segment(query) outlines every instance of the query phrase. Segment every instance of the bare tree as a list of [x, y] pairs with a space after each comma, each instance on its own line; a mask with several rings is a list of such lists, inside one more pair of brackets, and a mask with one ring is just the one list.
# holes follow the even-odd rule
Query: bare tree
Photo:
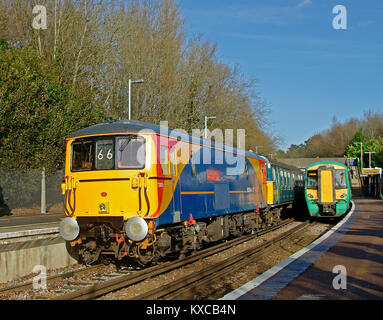
[[[198, 35], [187, 41], [184, 23], [175, 0], [42, 0], [38, 3], [46, 6], [48, 15], [48, 30], [35, 31], [31, 26], [32, 9], [37, 0], [0, 0], [0, 34], [14, 48], [36, 48], [44, 58], [60, 66], [62, 84], [69, 84], [78, 96], [79, 89], [90, 90], [94, 105], [103, 109], [109, 116], [123, 118], [127, 117], [129, 79], [143, 78], [145, 83], [132, 86], [132, 119], [158, 123], [161, 120], [168, 120], [171, 127], [183, 128], [190, 132], [192, 128], [203, 128], [204, 115], [215, 115], [216, 119], [208, 125], [213, 128], [241, 128], [247, 131], [248, 148], [255, 145], [263, 145], [262, 152], [274, 152], [277, 138], [267, 130], [267, 107], [255, 90], [256, 86], [255, 80], [246, 80], [237, 67], [232, 68], [217, 59], [217, 45], [208, 41], [202, 41], [202, 36]], [[83, 96], [89, 96], [88, 92], [84, 92]]]

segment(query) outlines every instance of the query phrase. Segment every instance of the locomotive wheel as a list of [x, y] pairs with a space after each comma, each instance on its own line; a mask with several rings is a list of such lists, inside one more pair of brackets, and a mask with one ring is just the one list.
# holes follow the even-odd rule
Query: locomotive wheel
[[281, 219], [280, 220], [280, 215], [281, 209], [276, 209], [276, 210], [272, 212], [273, 217], [273, 221], [275, 225], [279, 223]]
[[146, 248], [148, 249], [142, 250], [138, 245], [136, 248], [138, 258], [138, 262], [143, 266], [147, 267], [148, 266], [157, 264], [159, 256], [158, 258], [158, 256], [155, 244], [153, 245]]
[[99, 257], [101, 252], [101, 248], [97, 249], [96, 251], [94, 250], [90, 250], [89, 248], [85, 248], [82, 253], [81, 256], [81, 262], [88, 266], [91, 265], [97, 261]]
[[94, 255], [90, 252], [88, 251], [90, 250], [84, 250], [84, 251], [81, 256], [81, 262], [88, 266], [92, 264], [93, 262], [94, 264]]
[[111, 258], [104, 255], [103, 254], [100, 258], [100, 262], [107, 266], [108, 265], [112, 262]]

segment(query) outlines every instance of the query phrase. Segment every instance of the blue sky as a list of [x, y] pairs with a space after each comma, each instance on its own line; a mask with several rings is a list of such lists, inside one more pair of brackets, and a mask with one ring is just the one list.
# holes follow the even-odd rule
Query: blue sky
[[[204, 39], [216, 43], [218, 47], [218, 56], [221, 61], [232, 66], [238, 66], [246, 78], [257, 78], [258, 93], [267, 101], [271, 110], [269, 117], [273, 130], [284, 140], [280, 147], [285, 150], [292, 144], [300, 144], [313, 135], [329, 128], [333, 117], [342, 122], [352, 117], [362, 117], [365, 110], [383, 111], [383, 1], [379, 0], [198, 0], [177, 0], [182, 15], [186, 20], [186, 27], [190, 35], [201, 34]], [[347, 10], [347, 30], [334, 30], [332, 23], [336, 15], [332, 12], [335, 5], [344, 5]]]

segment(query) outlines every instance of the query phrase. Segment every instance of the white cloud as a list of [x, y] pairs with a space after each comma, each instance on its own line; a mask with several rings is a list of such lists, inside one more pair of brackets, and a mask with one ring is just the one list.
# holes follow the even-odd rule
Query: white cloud
[[298, 4], [298, 6], [299, 8], [305, 6], [310, 5], [312, 4], [312, 0], [303, 0], [302, 2]]

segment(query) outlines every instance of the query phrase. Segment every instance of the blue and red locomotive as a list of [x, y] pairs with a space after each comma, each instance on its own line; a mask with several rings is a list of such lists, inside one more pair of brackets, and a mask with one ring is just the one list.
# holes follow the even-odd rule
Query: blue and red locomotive
[[169, 254], [181, 254], [198, 249], [205, 244], [226, 238], [252, 232], [279, 219], [281, 209], [291, 204], [299, 197], [303, 197], [303, 175], [298, 169], [272, 161], [263, 156], [194, 137], [178, 131], [171, 131], [166, 128], [144, 122], [114, 120], [77, 131], [67, 138], [65, 182], [62, 186], [67, 217], [60, 223], [60, 233], [86, 264], [100, 260], [121, 260], [126, 257], [144, 264], [152, 263]]

